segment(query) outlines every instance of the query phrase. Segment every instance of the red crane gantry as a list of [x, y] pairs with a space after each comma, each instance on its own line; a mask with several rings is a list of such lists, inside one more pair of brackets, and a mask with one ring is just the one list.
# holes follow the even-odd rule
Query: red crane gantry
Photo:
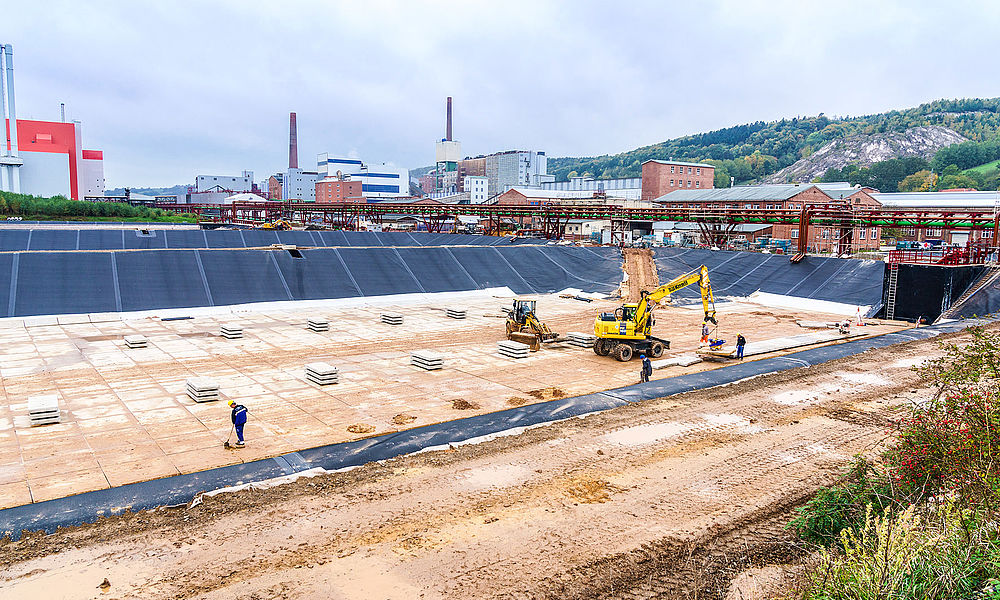
[[960, 210], [944, 209], [914, 210], [873, 207], [856, 207], [844, 202], [805, 205], [800, 209], [693, 208], [663, 205], [653, 208], [630, 208], [612, 205], [542, 204], [538, 205], [375, 203], [314, 203], [269, 201], [265, 202], [237, 202], [221, 205], [194, 205], [156, 204], [159, 209], [198, 214], [203, 221], [242, 225], [253, 225], [283, 219], [300, 224], [319, 224], [337, 229], [356, 229], [361, 217], [380, 224], [385, 216], [411, 216], [423, 222], [429, 232], [440, 232], [444, 224], [455, 221], [459, 215], [481, 217], [484, 233], [500, 235], [504, 221], [529, 222], [549, 239], [561, 239], [569, 220], [603, 220], [612, 222], [612, 243], [622, 243], [628, 223], [658, 221], [696, 222], [709, 237], [727, 235], [738, 224], [781, 224], [799, 226], [798, 253], [805, 254], [809, 225], [839, 228], [838, 254], [847, 254], [851, 250], [854, 227], [885, 227], [992, 231], [991, 243], [995, 245], [1000, 235], [1000, 214], [992, 210]]

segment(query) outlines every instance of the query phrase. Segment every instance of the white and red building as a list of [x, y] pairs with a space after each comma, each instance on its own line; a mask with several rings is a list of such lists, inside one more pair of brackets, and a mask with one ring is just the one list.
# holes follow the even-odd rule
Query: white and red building
[[[44, 197], [61, 195], [78, 201], [88, 197], [103, 197], [105, 186], [102, 151], [82, 149], [80, 122], [57, 122], [26, 120], [17, 120], [17, 141], [16, 156], [24, 162], [17, 168], [17, 190], [10, 184], [4, 190]], [[3, 142], [11, 145], [10, 119], [5, 121], [7, 138]]]
[[2, 107], [3, 137], [0, 141], [0, 190], [48, 197], [58, 195], [77, 200], [95, 196], [104, 197], [103, 153], [98, 150], [87, 150], [83, 148], [80, 122], [58, 122], [16, 119], [13, 79], [13, 51], [11, 45], [0, 45], [0, 103]]

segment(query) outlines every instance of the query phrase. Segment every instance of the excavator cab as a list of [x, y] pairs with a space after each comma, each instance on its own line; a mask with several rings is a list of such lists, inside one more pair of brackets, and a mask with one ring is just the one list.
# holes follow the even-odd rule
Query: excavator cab
[[534, 315], [537, 301], [524, 299], [514, 299], [511, 314], [515, 316], [515, 321], [520, 325], [525, 325], [528, 317], [528, 315]]
[[536, 300], [518, 299], [514, 300], [506, 322], [507, 339], [524, 343], [529, 345], [532, 351], [537, 351], [542, 343], [555, 341], [559, 335], [550, 330], [547, 325], [539, 321], [535, 312], [536, 308]]

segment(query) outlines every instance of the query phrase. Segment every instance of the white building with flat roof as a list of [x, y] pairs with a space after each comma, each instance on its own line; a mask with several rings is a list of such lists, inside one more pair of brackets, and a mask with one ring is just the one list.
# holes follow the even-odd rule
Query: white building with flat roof
[[465, 192], [470, 194], [470, 204], [476, 204], [485, 203], [489, 198], [488, 176], [465, 176], [464, 183]]
[[282, 178], [282, 199], [290, 201], [315, 202], [316, 200], [315, 192], [316, 182], [320, 180], [322, 176], [315, 172], [307, 172], [300, 168], [289, 168]]
[[252, 173], [244, 172], [243, 176], [203, 175], [198, 175], [195, 179], [195, 191], [200, 192], [213, 191], [219, 189], [238, 193], [252, 191]]
[[588, 177], [573, 177], [566, 181], [542, 183], [539, 187], [544, 190], [583, 191], [589, 191], [603, 193], [610, 197], [637, 200], [641, 199], [642, 185], [642, 178], [596, 179]]

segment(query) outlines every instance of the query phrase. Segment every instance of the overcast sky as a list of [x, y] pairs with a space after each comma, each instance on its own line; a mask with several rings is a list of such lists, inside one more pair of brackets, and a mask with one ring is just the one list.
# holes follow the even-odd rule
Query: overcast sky
[[68, 118], [83, 122], [84, 148], [104, 150], [107, 186], [162, 186], [192, 182], [196, 174], [235, 174], [251, 168], [257, 180], [286, 167], [288, 112], [297, 111], [300, 167], [314, 166], [316, 153], [327, 152], [414, 168], [434, 162], [434, 142], [444, 136], [445, 97], [454, 96], [454, 132], [467, 156], [515, 148], [541, 150], [552, 156], [611, 154], [679, 136], [751, 121], [806, 115], [859, 115], [912, 106], [938, 98], [1000, 96], [1000, 2], [786, 1], [657, 2], [597, 1], [308, 2], [236, 0], [227, 2], [43, 1], [6, 3], [0, 10], [0, 43], [14, 44], [18, 117], [57, 121], [60, 102], [66, 102]]

